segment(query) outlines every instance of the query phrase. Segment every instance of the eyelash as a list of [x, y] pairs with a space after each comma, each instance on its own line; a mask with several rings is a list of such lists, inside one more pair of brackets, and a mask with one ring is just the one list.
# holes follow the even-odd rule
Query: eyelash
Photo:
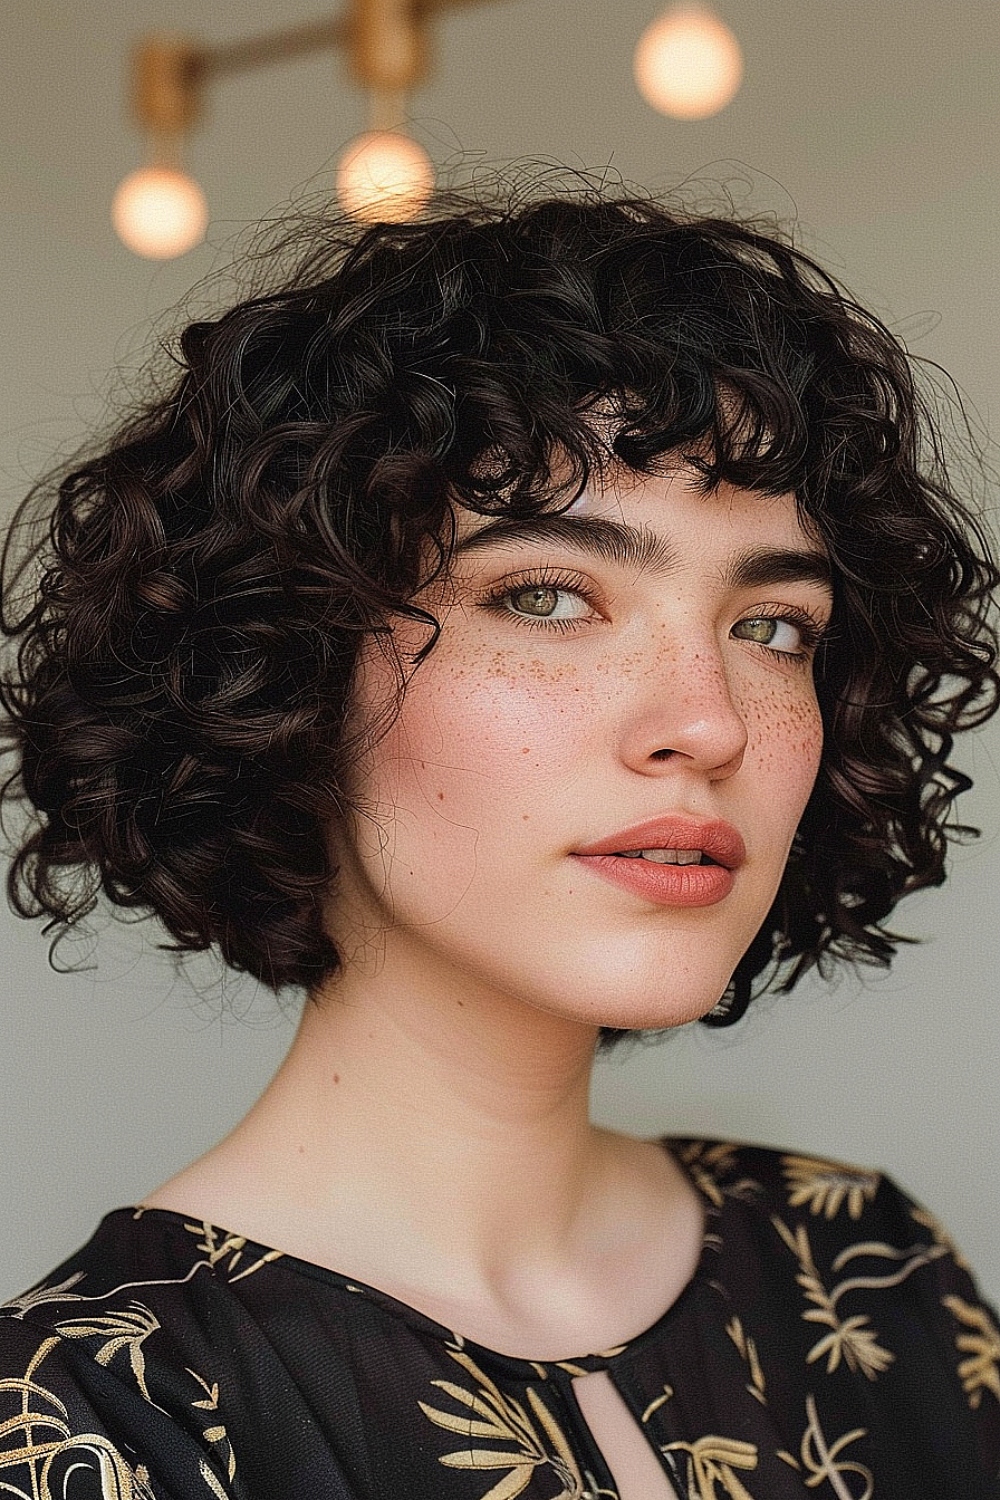
[[[531, 617], [507, 608], [507, 601], [516, 595], [536, 588], [576, 594], [592, 608], [596, 608], [585, 581], [581, 576], [543, 570], [512, 579], [507, 578], [480, 600], [481, 606], [517, 620], [533, 629], [566, 631], [574, 629], [579, 620], [547, 620], [543, 617]], [[769, 656], [786, 664], [807, 665], [824, 637], [828, 635], [828, 628], [806, 611], [788, 607], [779, 612], [765, 611], [746, 616], [745, 620], [773, 619], [790, 623], [799, 630], [803, 650], [796, 652], [781, 651], [759, 642], [753, 643]]]

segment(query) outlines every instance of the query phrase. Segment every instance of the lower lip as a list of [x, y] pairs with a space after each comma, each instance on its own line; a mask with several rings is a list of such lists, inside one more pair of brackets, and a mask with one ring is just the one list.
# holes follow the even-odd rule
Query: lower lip
[[576, 856], [577, 860], [601, 878], [653, 903], [674, 906], [701, 906], [717, 903], [732, 891], [735, 881], [734, 871], [718, 865], [680, 865], [660, 864], [644, 859], [631, 859], [613, 855]]

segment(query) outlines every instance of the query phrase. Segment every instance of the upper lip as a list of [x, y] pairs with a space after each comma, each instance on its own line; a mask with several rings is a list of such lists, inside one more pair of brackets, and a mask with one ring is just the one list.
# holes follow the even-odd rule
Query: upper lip
[[613, 854], [631, 850], [658, 849], [698, 849], [725, 868], [736, 869], [746, 861], [746, 849], [742, 837], [732, 825], [720, 820], [702, 820], [683, 814], [667, 814], [632, 826], [572, 852], [582, 856]]

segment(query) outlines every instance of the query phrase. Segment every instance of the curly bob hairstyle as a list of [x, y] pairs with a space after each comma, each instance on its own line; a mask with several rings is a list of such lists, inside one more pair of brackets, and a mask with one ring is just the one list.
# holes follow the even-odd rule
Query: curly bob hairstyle
[[18, 761], [2, 792], [34, 807], [6, 880], [12, 909], [64, 934], [105, 894], [114, 905], [156, 915], [177, 942], [159, 945], [175, 953], [217, 947], [226, 963], [271, 987], [316, 989], [341, 963], [321, 916], [337, 885], [325, 830], [346, 809], [345, 773], [363, 746], [343, 729], [359, 642], [372, 631], [391, 647], [393, 616], [426, 623], [427, 646], [398, 673], [399, 689], [435, 643], [437, 622], [414, 597], [450, 564], [456, 505], [487, 516], [561, 510], [617, 466], [652, 475], [670, 454], [692, 463], [706, 494], [722, 481], [772, 495], [794, 492], [800, 517], [825, 542], [835, 573], [834, 625], [814, 663], [825, 736], [821, 767], [772, 907], [708, 1022], [725, 1025], [743, 1014], [758, 974], [786, 992], [823, 957], [888, 966], [902, 937], [879, 925], [906, 893], [944, 881], [947, 838], [980, 831], [945, 819], [969, 778], [947, 763], [955, 732], [984, 723], [1000, 695], [990, 597], [1000, 578], [985, 530], [950, 485], [940, 425], [900, 341], [770, 221], [696, 213], [654, 197], [584, 184], [569, 192], [440, 191], [417, 222], [358, 225], [332, 214], [292, 231], [263, 265], [271, 280], [220, 316], [184, 328], [168, 380], [107, 438], [32, 491], [14, 516], [43, 496], [43, 534], [13, 569], [13, 526], [4, 544], [4, 633], [20, 642], [0, 685], [7, 749]]

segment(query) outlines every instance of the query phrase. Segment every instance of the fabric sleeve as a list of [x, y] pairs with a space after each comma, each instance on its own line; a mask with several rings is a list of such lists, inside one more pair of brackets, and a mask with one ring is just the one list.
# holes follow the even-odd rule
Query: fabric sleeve
[[115, 1339], [109, 1339], [108, 1364], [92, 1357], [84, 1347], [15, 1317], [0, 1317], [0, 1492], [30, 1500], [189, 1500], [237, 1500], [236, 1492], [227, 1486], [225, 1470], [168, 1415], [109, 1369]]
[[889, 1211], [897, 1218], [900, 1244], [908, 1236], [926, 1242], [928, 1261], [920, 1277], [914, 1279], [921, 1292], [926, 1323], [968, 1409], [982, 1471], [997, 1481], [1000, 1496], [1000, 1328], [995, 1310], [983, 1297], [968, 1263], [940, 1219], [890, 1179], [883, 1179], [883, 1190]]

